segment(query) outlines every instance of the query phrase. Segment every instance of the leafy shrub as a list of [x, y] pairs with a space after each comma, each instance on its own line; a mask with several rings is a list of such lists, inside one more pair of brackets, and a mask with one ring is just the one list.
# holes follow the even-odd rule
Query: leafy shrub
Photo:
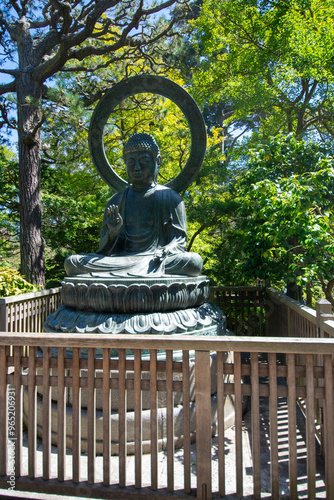
[[13, 269], [5, 267], [0, 267], [0, 297], [6, 297], [14, 295], [17, 295], [28, 292], [32, 292], [40, 290], [40, 286], [34, 285], [25, 280], [19, 273], [19, 272]]

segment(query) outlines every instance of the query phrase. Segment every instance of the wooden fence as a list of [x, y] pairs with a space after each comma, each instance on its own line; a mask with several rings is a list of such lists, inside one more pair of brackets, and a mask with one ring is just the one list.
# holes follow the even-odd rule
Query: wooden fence
[[226, 316], [227, 326], [229, 330], [237, 335], [262, 336], [265, 334], [265, 311], [264, 307], [266, 298], [266, 288], [261, 286], [243, 286], [239, 287], [229, 286], [210, 287], [210, 300], [216, 305], [221, 308]]
[[[221, 339], [195, 338], [186, 340], [177, 336], [156, 337], [97, 335], [63, 335], [30, 333], [41, 332], [46, 316], [61, 304], [60, 289], [0, 299], [0, 322], [3, 333], [0, 338], [0, 486], [8, 488], [10, 455], [13, 448], [15, 458], [15, 488], [69, 495], [95, 496], [99, 498], [121, 498], [129, 493], [147, 498], [157, 491], [164, 497], [187, 498], [196, 492], [197, 498], [210, 499], [212, 494], [212, 455], [218, 455], [218, 486], [214, 494], [223, 496], [226, 492], [224, 428], [224, 397], [233, 396], [235, 402], [236, 480], [235, 493], [241, 497], [243, 493], [242, 459], [242, 401], [247, 396], [251, 401], [253, 476], [254, 498], [262, 498], [260, 457], [263, 451], [259, 441], [260, 397], [269, 400], [271, 497], [279, 499], [278, 409], [281, 404], [286, 406], [288, 415], [289, 459], [289, 498], [298, 498], [297, 483], [298, 454], [296, 450], [296, 401], [303, 410], [306, 420], [308, 498], [315, 498], [316, 456], [317, 439], [326, 460], [326, 487], [328, 500], [334, 498], [333, 481], [334, 434], [333, 385], [334, 323], [330, 304], [320, 300], [315, 311], [273, 290], [260, 287], [218, 287], [212, 289], [211, 299], [224, 310], [229, 330], [254, 337], [226, 337]], [[97, 390], [104, 391], [103, 415], [110, 415], [109, 390], [118, 390], [120, 404], [118, 478], [110, 459], [110, 418], [103, 419], [103, 456], [96, 455], [96, 416], [93, 405], [86, 410], [81, 406], [80, 395], [84, 388], [94, 400]], [[174, 392], [183, 393], [184, 409], [184, 449], [183, 464], [184, 486], [175, 488], [173, 421]], [[133, 482], [127, 481], [125, 444], [126, 424], [124, 405], [126, 390], [136, 391], [136, 415], [135, 474]], [[166, 392], [167, 410], [167, 469], [165, 485], [158, 485], [156, 403], [159, 391]], [[142, 485], [143, 461], [140, 423], [142, 391], [149, 391], [152, 423], [150, 475], [151, 479], [149, 490]], [[187, 415], [189, 396], [189, 352], [195, 349], [196, 434], [202, 438], [196, 442], [196, 467], [190, 457], [190, 434]], [[218, 445], [214, 453], [211, 447], [210, 406], [209, 351], [217, 351]], [[57, 415], [59, 441], [56, 451], [51, 453], [50, 428], [51, 395], [56, 388], [58, 396]], [[81, 411], [88, 411], [88, 453], [83, 456], [80, 451]], [[42, 400], [43, 439], [41, 446], [36, 437], [37, 389], [45, 395]], [[23, 443], [23, 394], [28, 395], [29, 414], [28, 441]], [[74, 416], [70, 423], [66, 420], [65, 400], [70, 389], [74, 399]], [[71, 425], [74, 439], [71, 456], [66, 455], [65, 437], [67, 425]], [[157, 349], [167, 349], [166, 362], [156, 361]], [[110, 348], [119, 348], [119, 360], [108, 360]], [[135, 360], [124, 359], [127, 348], [136, 348]], [[183, 362], [173, 361], [173, 350], [183, 350]], [[150, 361], [142, 361], [140, 349], [151, 349]], [[225, 363], [223, 355], [226, 351], [234, 355], [234, 363]], [[133, 381], [123, 378], [128, 369], [135, 372]], [[103, 349], [103, 358], [97, 358], [95, 349]], [[165, 373], [165, 378], [156, 380], [156, 372]], [[73, 357], [66, 354], [68, 346], [73, 348]], [[88, 348], [87, 355], [80, 355], [83, 346]], [[142, 372], [150, 373], [149, 380], [144, 380]], [[57, 471], [51, 465], [56, 454]], [[15, 430], [15, 440], [10, 440], [10, 431]], [[87, 473], [82, 472], [82, 462], [86, 462]], [[180, 380], [174, 380], [176, 372], [182, 375]], [[10, 412], [14, 402], [15, 420]], [[88, 370], [89, 376], [83, 377], [82, 370]], [[99, 469], [103, 470], [103, 478], [97, 475]], [[226, 383], [226, 375], [235, 378]], [[14, 444], [12, 448], [3, 445], [10, 442]], [[265, 334], [267, 338], [256, 338]]]
[[22, 294], [3, 298], [0, 298], [0, 331], [7, 332], [19, 332], [23, 333], [30, 332], [42, 332], [44, 323], [48, 315], [56, 310], [61, 304], [61, 288], [56, 288], [47, 290]]
[[[156, 493], [162, 498], [189, 498], [210, 499], [214, 495], [225, 495], [228, 478], [225, 473], [226, 447], [224, 424], [224, 401], [226, 396], [233, 395], [235, 408], [235, 493], [240, 498], [243, 494], [243, 478], [242, 409], [244, 396], [250, 398], [252, 426], [251, 433], [253, 492], [255, 498], [261, 498], [261, 456], [264, 452], [260, 437], [260, 400], [267, 397], [269, 410], [268, 446], [270, 453], [271, 499], [280, 499], [279, 409], [283, 401], [288, 413], [288, 451], [289, 473], [288, 482], [290, 499], [298, 498], [299, 464], [298, 449], [296, 423], [296, 400], [303, 397], [306, 406], [307, 499], [316, 498], [316, 448], [314, 414], [316, 401], [321, 399], [324, 410], [326, 477], [327, 499], [334, 499], [334, 432], [333, 369], [334, 339], [267, 338], [245, 337], [204, 337], [120, 335], [34, 334], [0, 333], [0, 487], [7, 488], [12, 484], [15, 489], [54, 494], [88, 496], [99, 498], [149, 498]], [[160, 390], [165, 392], [167, 413], [166, 484], [161, 486], [158, 481], [157, 442], [157, 394]], [[174, 410], [174, 392], [183, 393], [183, 487], [175, 487]], [[126, 390], [134, 390], [135, 437], [134, 456], [134, 480], [128, 482], [126, 463]], [[141, 395], [144, 390], [150, 393], [151, 443], [150, 465], [143, 466], [141, 418], [142, 414]], [[110, 392], [114, 388], [119, 393], [119, 454], [117, 467], [111, 466], [111, 445]], [[191, 458], [189, 419], [190, 394], [189, 354], [195, 351], [196, 437], [196, 458]], [[217, 353], [217, 449], [213, 454], [211, 420], [211, 381], [210, 364], [213, 351]], [[102, 458], [96, 455], [96, 415], [94, 402], [97, 390], [103, 390], [103, 447]], [[87, 411], [88, 450], [84, 457], [80, 452], [80, 431], [82, 408], [79, 395], [84, 388], [89, 395]], [[58, 446], [51, 454], [50, 436], [51, 392], [57, 388]], [[65, 392], [72, 389], [72, 453], [67, 454], [65, 444], [67, 420]], [[37, 388], [42, 392], [42, 442], [38, 443], [36, 436]], [[28, 438], [23, 442], [23, 392], [28, 393]], [[218, 463], [218, 487], [214, 492], [212, 477], [213, 455]], [[183, 362], [173, 361], [173, 350], [183, 351]], [[166, 350], [166, 361], [157, 361], [157, 352], [161, 349]], [[250, 364], [243, 364], [241, 351], [250, 352]], [[143, 349], [150, 350], [150, 361], [143, 361], [140, 354]], [[111, 348], [119, 348], [119, 359], [110, 359]], [[277, 364], [278, 352], [286, 355], [286, 364]], [[134, 349], [134, 360], [127, 360], [125, 352], [129, 348]], [[326, 331], [334, 330], [334, 321], [324, 321]], [[225, 352], [233, 352], [234, 362], [225, 362]], [[304, 354], [305, 364], [296, 364], [296, 354]], [[322, 355], [323, 366], [315, 365], [316, 355]], [[134, 370], [133, 381], [126, 378], [126, 370]], [[29, 358], [22, 354], [23, 345], [29, 346]], [[147, 482], [147, 466], [150, 470], [148, 484], [143, 485], [143, 472]], [[183, 375], [178, 381], [172, 377], [175, 372]], [[96, 357], [96, 349], [102, 349], [102, 358]], [[88, 348], [84, 357], [79, 353], [82, 347]], [[66, 348], [73, 348], [73, 355], [66, 354]], [[51, 355], [51, 348], [57, 348], [57, 356]], [[297, 386], [296, 380], [301, 378], [306, 382]], [[143, 372], [150, 373], [149, 379], [142, 377]], [[9, 346], [13, 346], [13, 355], [9, 355]], [[84, 378], [81, 373], [85, 368], [88, 372]], [[158, 380], [157, 372], [166, 375]], [[227, 380], [226, 375], [232, 376], [233, 380]], [[39, 345], [44, 350], [36, 352]]]

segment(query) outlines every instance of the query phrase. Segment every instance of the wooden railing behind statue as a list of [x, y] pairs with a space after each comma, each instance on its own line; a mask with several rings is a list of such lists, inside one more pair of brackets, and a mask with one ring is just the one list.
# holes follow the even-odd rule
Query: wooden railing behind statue
[[217, 306], [221, 308], [226, 316], [227, 329], [236, 335], [265, 336], [265, 312], [266, 288], [261, 286], [242, 286], [238, 287], [230, 286], [218, 286], [210, 288], [210, 300]]
[[[263, 336], [267, 333], [276, 336], [299, 336], [305, 338], [316, 338], [320, 335], [319, 331], [320, 323], [317, 317], [320, 312], [332, 315], [332, 308], [327, 301], [321, 300], [318, 304], [318, 311], [301, 304], [270, 288], [260, 287], [227, 287], [211, 287], [210, 300], [222, 309], [227, 319], [227, 329], [237, 335]], [[6, 332], [42, 332], [44, 322], [47, 316], [61, 305], [61, 287], [48, 290], [3, 298], [0, 298], [0, 330]]]
[[19, 332], [23, 333], [32, 332], [42, 332], [44, 323], [48, 315], [56, 310], [61, 304], [61, 287], [47, 290], [22, 294], [3, 298], [0, 298], [0, 330], [4, 332]]

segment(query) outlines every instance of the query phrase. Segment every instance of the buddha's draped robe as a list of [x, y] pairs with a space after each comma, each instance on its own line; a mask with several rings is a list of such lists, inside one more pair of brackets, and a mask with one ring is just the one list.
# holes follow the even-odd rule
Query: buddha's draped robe
[[[174, 191], [164, 186], [157, 185], [139, 190], [131, 186], [111, 197], [106, 206], [102, 226], [99, 250], [95, 253], [72, 255], [65, 260], [65, 269], [68, 275], [89, 274], [93, 275], [136, 276], [174, 274], [196, 276], [201, 273], [203, 263], [201, 258], [198, 254], [191, 252], [186, 252], [186, 217], [184, 203], [181, 197]], [[116, 204], [123, 219], [123, 225], [115, 241], [110, 241], [107, 223], [108, 217], [108, 208]]]

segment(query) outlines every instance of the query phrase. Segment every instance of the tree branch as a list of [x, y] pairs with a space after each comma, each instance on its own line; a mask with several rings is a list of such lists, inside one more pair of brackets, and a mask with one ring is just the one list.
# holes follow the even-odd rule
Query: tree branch
[[0, 84], [0, 95], [3, 95], [10, 92], [15, 92], [16, 90], [16, 82], [14, 81], [11, 82], [6, 84]]
[[204, 224], [203, 223], [197, 231], [195, 231], [195, 232], [191, 238], [187, 247], [187, 251], [188, 253], [191, 249], [195, 239], [205, 228], [210, 227], [209, 225]]
[[1, 25], [4, 29], [4, 30], [8, 32], [10, 36], [13, 36], [16, 30], [15, 31], [15, 26], [9, 23], [5, 18], [2, 10], [0, 8], [0, 27]]
[[19, 71], [18, 70], [14, 70], [13, 68], [13, 70], [2, 68], [0, 68], [0, 73], [10, 75], [14, 77], [16, 77], [19, 73]]
[[[136, 40], [132, 37], [128, 38], [129, 33], [138, 26], [140, 20], [147, 16], [160, 11], [176, 3], [177, 0], [169, 0], [158, 5], [151, 9], [143, 10], [141, 3], [132, 17], [123, 29], [115, 43], [109, 45], [97, 46], [91, 45], [84, 47], [80, 47], [81, 44], [90, 38], [101, 39], [106, 33], [111, 21], [107, 19], [103, 24], [102, 30], [94, 34], [94, 30], [96, 30], [96, 24], [100, 19], [102, 14], [119, 3], [119, 0], [101, 0], [88, 9], [86, 5], [85, 18], [77, 25], [78, 18], [83, 16], [83, 12], [78, 16], [71, 29], [69, 25], [69, 17], [66, 22], [66, 30], [63, 23], [61, 34], [54, 29], [35, 47], [40, 56], [45, 55], [58, 46], [56, 53], [49, 57], [36, 69], [36, 73], [40, 81], [44, 81], [58, 71], [63, 70], [67, 61], [74, 59], [81, 61], [87, 57], [92, 56], [99, 56], [114, 52], [123, 47], [138, 47], [153, 43], [170, 32], [177, 19], [172, 19], [166, 28], [149, 40]], [[56, 5], [62, 4], [59, 0], [51, 0]], [[77, 31], [73, 32], [74, 24], [78, 27]], [[122, 15], [125, 17], [126, 13]]]
[[21, 9], [18, 4], [16, 0], [10, 0], [10, 4], [11, 4], [13, 8], [20, 17], [21, 17], [22, 14]]

